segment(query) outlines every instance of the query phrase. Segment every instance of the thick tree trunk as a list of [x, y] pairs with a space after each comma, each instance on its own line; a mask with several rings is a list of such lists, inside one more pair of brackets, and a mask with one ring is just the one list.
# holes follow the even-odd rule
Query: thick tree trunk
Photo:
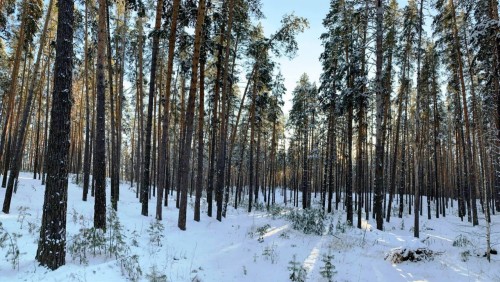
[[51, 116], [51, 129], [49, 135], [47, 162], [47, 181], [44, 200], [42, 222], [36, 258], [39, 263], [53, 270], [65, 264], [67, 194], [68, 178], [68, 161], [70, 126], [73, 58], [73, 44], [67, 44], [73, 42], [74, 0], [58, 0], [58, 17], [56, 49], [55, 74], [52, 111]]
[[98, 31], [97, 54], [97, 59], [96, 74], [97, 78], [96, 123], [94, 153], [93, 176], [95, 183], [94, 227], [100, 229], [106, 230], [106, 154], [105, 131], [105, 94], [106, 90], [104, 65], [105, 61], [106, 43], [106, 0], [99, 0], [98, 17]]

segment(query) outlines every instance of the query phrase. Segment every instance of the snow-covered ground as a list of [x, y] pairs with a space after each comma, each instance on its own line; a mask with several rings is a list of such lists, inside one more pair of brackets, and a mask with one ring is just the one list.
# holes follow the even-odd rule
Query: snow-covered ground
[[[150, 200], [150, 217], [140, 216], [140, 204], [128, 184], [122, 184], [118, 212], [119, 220], [123, 227], [126, 255], [129, 259], [137, 256], [141, 270], [140, 281], [175, 281], [290, 281], [290, 267], [293, 259], [305, 269], [307, 281], [327, 281], [320, 273], [325, 264], [325, 255], [334, 255], [331, 260], [336, 272], [331, 281], [500, 281], [500, 257], [494, 254], [490, 263], [483, 256], [485, 249], [485, 236], [484, 217], [480, 217], [480, 226], [474, 227], [467, 222], [461, 222], [454, 210], [448, 210], [449, 216], [428, 221], [425, 212], [421, 220], [421, 239], [413, 238], [413, 217], [407, 215], [402, 220], [393, 215], [390, 223], [385, 223], [385, 232], [379, 231], [372, 227], [373, 221], [363, 222], [364, 229], [344, 228], [345, 214], [337, 211], [326, 219], [326, 232], [322, 235], [307, 235], [291, 228], [292, 223], [282, 216], [274, 216], [264, 211], [248, 213], [244, 207], [238, 210], [229, 207], [227, 217], [220, 222], [206, 216], [206, 207], [202, 206], [203, 212], [201, 222], [194, 222], [191, 199], [188, 211], [187, 231], [180, 231], [177, 227], [177, 211], [173, 201], [164, 209], [163, 232], [154, 219], [155, 199]], [[38, 266], [35, 257], [44, 191], [39, 180], [33, 180], [30, 174], [22, 172], [17, 193], [13, 198], [10, 214], [0, 213], [0, 221], [7, 232], [21, 235], [16, 240], [20, 253], [19, 262], [13, 269], [7, 244], [0, 252], [0, 281], [127, 281], [126, 275], [122, 270], [123, 261], [103, 254], [92, 255], [92, 250], [87, 250], [88, 264], [82, 264], [68, 253], [65, 266], [54, 271]], [[74, 244], [74, 238], [82, 227], [91, 227], [93, 220], [93, 197], [87, 202], [81, 202], [82, 188], [74, 184], [69, 184], [67, 230], [68, 245]], [[425, 247], [434, 252], [433, 260], [395, 264], [385, 258], [395, 248], [414, 248]], [[496, 215], [492, 219], [492, 243], [494, 249], [500, 249], [500, 216]], [[5, 189], [0, 189], [0, 201], [4, 199]], [[453, 246], [460, 238], [463, 246]], [[288, 211], [283, 208], [282, 215]]]

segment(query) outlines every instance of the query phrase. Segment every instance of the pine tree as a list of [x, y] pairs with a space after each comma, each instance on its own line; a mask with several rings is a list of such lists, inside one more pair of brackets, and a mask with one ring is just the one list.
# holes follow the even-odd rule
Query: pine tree
[[18, 130], [14, 137], [16, 141], [11, 164], [9, 178], [2, 211], [9, 214], [11, 199], [15, 181], [17, 181], [18, 176], [21, 165], [21, 161], [23, 145], [25, 141], [26, 131], [31, 113], [36, 83], [39, 76], [41, 65], [41, 58], [43, 55], [43, 50], [45, 46], [49, 21], [51, 17], [51, 12], [53, 4], [52, 0], [48, 4], [48, 9], [43, 29], [39, 43], [40, 45], [37, 54], [37, 58], [34, 67], [34, 73], [29, 84], [28, 94], [23, 112], [22, 119], [18, 125]]
[[36, 258], [40, 264], [54, 270], [65, 264], [66, 226], [68, 171], [68, 160], [72, 87], [73, 55], [73, 44], [67, 44], [73, 40], [74, 4], [73, 0], [61, 0], [57, 1], [58, 9], [58, 19], [56, 45], [55, 76], [51, 117], [47, 159], [47, 180], [43, 208], [42, 222]]
[[151, 67], [150, 76], [148, 106], [146, 126], [145, 132], [146, 136], [145, 142], [144, 161], [144, 168], [142, 178], [140, 197], [140, 200], [142, 204], [141, 215], [146, 216], [148, 215], [148, 193], [150, 189], [150, 182], [151, 150], [152, 126], [154, 101], [156, 82], [156, 75], [158, 60], [161, 21], [163, 10], [163, 0], [158, 0], [156, 7], [156, 14], [153, 35], [152, 33], [153, 41], [151, 59]]
[[107, 0], [99, 0], [98, 5], [98, 25], [96, 77], [97, 83], [96, 118], [95, 141], [93, 152], [93, 178], [95, 182], [94, 226], [97, 229], [106, 229], [106, 157], [105, 128], [105, 99], [106, 89], [104, 68], [106, 47], [106, 18]]
[[205, 0], [200, 0], [199, 2], [195, 32], [195, 40], [192, 63], [191, 79], [189, 93], [187, 109], [185, 115], [185, 126], [182, 131], [181, 140], [181, 144], [179, 175], [179, 188], [181, 193], [180, 198], [180, 204], [178, 222], [178, 227], [182, 230], [186, 230], [186, 223], [188, 184], [188, 175], [190, 166], [191, 146], [193, 132], [194, 114], [195, 96], [197, 88], [200, 53], [202, 36], [202, 28], [206, 12], [206, 4]]
[[384, 85], [382, 73], [383, 57], [383, 27], [384, 5], [382, 4], [382, 0], [377, 0], [376, 5], [376, 79], [376, 125], [377, 131], [376, 135], [375, 162], [375, 184], [374, 207], [374, 212], [376, 217], [377, 229], [383, 230], [383, 212], [382, 207], [384, 195], [383, 183], [384, 173], [383, 169], [384, 167], [384, 150], [383, 137], [385, 134], [383, 126], [382, 127], [384, 108], [388, 105], [384, 105]]

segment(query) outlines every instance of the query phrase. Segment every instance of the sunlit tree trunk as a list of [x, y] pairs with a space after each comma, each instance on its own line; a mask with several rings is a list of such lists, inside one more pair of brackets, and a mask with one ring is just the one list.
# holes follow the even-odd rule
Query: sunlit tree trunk
[[179, 174], [180, 192], [181, 190], [178, 226], [181, 230], [186, 230], [187, 197], [188, 189], [187, 189], [189, 169], [190, 168], [191, 146], [193, 133], [194, 117], [195, 97], [197, 90], [198, 75], [201, 44], [202, 42], [202, 28], [206, 12], [206, 4], [205, 0], [200, 0], [199, 2], [196, 25], [195, 32], [195, 39], [192, 63], [191, 78], [187, 107], [185, 115], [185, 123], [181, 140], [184, 141], [181, 147]]

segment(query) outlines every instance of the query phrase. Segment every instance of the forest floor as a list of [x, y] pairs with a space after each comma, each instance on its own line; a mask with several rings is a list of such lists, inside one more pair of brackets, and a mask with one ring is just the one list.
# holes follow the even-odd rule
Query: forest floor
[[[154, 218], [156, 198], [150, 199], [149, 206], [150, 216], [146, 218], [140, 215], [141, 206], [135, 196], [135, 190], [127, 184], [122, 184], [118, 206], [118, 220], [113, 224], [122, 228], [108, 228], [108, 233], [99, 235], [107, 238], [105, 243], [89, 242], [82, 232], [93, 225], [93, 197], [86, 202], [81, 201], [82, 188], [70, 181], [68, 199], [67, 231], [68, 249], [65, 265], [54, 271], [39, 266], [35, 260], [44, 193], [44, 187], [28, 173], [21, 173], [17, 192], [12, 199], [11, 214], [0, 214], [3, 231], [10, 233], [0, 250], [0, 281], [124, 281], [134, 278], [145, 281], [289, 281], [293, 267], [298, 273], [300, 268], [306, 281], [329, 281], [320, 274], [325, 270], [326, 261], [330, 261], [336, 271], [330, 281], [500, 281], [500, 256], [492, 255], [490, 264], [483, 256], [485, 252], [485, 218], [480, 215], [480, 225], [475, 227], [457, 217], [455, 208], [449, 208], [447, 217], [428, 221], [426, 211], [421, 218], [421, 239], [413, 238], [413, 215], [406, 215], [401, 219], [394, 215], [389, 223], [384, 222], [384, 231], [376, 231], [374, 220], [363, 221], [363, 230], [345, 226], [345, 214], [340, 211], [326, 217], [324, 223], [325, 227], [322, 235], [305, 234], [292, 228], [293, 222], [285, 215], [291, 211], [287, 208], [275, 209], [270, 213], [264, 210], [247, 213], [244, 206], [237, 210], [231, 207], [222, 223], [206, 216], [206, 202], [203, 203], [201, 222], [193, 221], [192, 199], [188, 208], [187, 232], [177, 229], [177, 213], [175, 199], [171, 199], [168, 207], [164, 208], [164, 219], [159, 225]], [[388, 255], [398, 248], [409, 250], [425, 248], [433, 252], [432, 257], [416, 262], [392, 263]], [[492, 218], [492, 245], [497, 251], [500, 247], [500, 216], [495, 214]], [[0, 200], [4, 199], [5, 189], [0, 189]]]

